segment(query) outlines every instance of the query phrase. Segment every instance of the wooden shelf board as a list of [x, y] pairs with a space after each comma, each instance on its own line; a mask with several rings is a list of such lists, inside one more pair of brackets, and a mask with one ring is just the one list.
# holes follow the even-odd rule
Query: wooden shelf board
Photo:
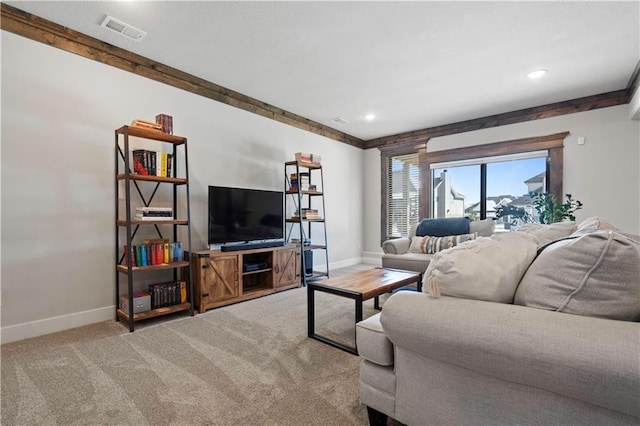
[[129, 126], [125, 125], [115, 131], [119, 134], [123, 134], [128, 133], [129, 136], [138, 137], [153, 140], [172, 143], [178, 145], [186, 143], [186, 138], [181, 136], [173, 135], [164, 133], [160, 131], [150, 129], [146, 129], [133, 126]]
[[[142, 181], [157, 182], [177, 184], [181, 185], [187, 183], [187, 178], [178, 178], [142, 175], [132, 173], [128, 175], [131, 180]], [[117, 180], [125, 180], [125, 174], [120, 172], [117, 176]]]
[[260, 273], [272, 271], [272, 268], [267, 268], [263, 269], [259, 269], [259, 270], [243, 272], [242, 274], [243, 276], [252, 275]]
[[259, 297], [259, 295], [267, 295], [273, 293], [273, 287], [265, 285], [258, 285], [252, 286], [243, 287], [242, 291], [243, 297], [245, 296], [249, 297], [250, 296]]
[[[134, 314], [134, 321], [139, 321], [148, 319], [169, 314], [182, 311], [189, 310], [191, 306], [191, 304], [187, 302], [187, 303], [154, 309], [145, 312]], [[118, 315], [125, 319], [127, 321], [129, 321], [129, 315], [119, 308], [117, 311]]]
[[[300, 191], [300, 194], [305, 195], [316, 196], [320, 196], [324, 194], [320, 191]], [[286, 194], [293, 195], [297, 195], [298, 193], [298, 191], [292, 190], [288, 190], [287, 192], [286, 190]]]
[[307, 251], [317, 249], [327, 249], [327, 247], [326, 245], [312, 244], [310, 245], [306, 245], [304, 246], [304, 250]]
[[[133, 273], [161, 270], [167, 270], [190, 266], [188, 261], [181, 261], [179, 262], [175, 262], [167, 264], [154, 265], [148, 266], [134, 266], [131, 268]], [[117, 269], [119, 272], [126, 273], [128, 272], [128, 265], [117, 265]]]
[[296, 166], [309, 169], [319, 169], [323, 166], [317, 164], [301, 162], [295, 161], [289, 161], [285, 163], [285, 165], [290, 166]]
[[[285, 220], [288, 223], [299, 223], [300, 221], [300, 219], [296, 218], [289, 218]], [[323, 222], [326, 220], [322, 219], [303, 219], [303, 221], [308, 222]]]
[[[142, 221], [132, 220], [130, 225], [185, 225], [189, 224], [187, 220], [160, 220], [152, 221], [148, 220]], [[127, 220], [118, 220], [117, 223], [118, 226], [127, 226]]]

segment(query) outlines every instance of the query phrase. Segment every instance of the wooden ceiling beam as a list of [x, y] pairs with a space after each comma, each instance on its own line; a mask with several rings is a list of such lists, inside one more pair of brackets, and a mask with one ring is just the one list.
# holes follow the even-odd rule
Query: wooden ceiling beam
[[628, 88], [616, 91], [540, 106], [464, 121], [384, 137], [365, 141], [365, 149], [376, 148], [412, 141], [426, 141], [431, 138], [484, 129], [511, 124], [529, 121], [603, 108], [629, 103]]
[[27, 38], [139, 75], [255, 114], [359, 148], [364, 148], [364, 141], [314, 121], [192, 75], [101, 41], [3, 3], [0, 3], [1, 13], [0, 28]]

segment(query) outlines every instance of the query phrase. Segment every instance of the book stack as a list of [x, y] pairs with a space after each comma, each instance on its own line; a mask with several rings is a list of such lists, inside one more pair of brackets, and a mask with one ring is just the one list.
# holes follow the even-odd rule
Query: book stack
[[295, 158], [298, 163], [302, 165], [321, 166], [321, 156], [316, 154], [299, 152], [295, 154]]
[[142, 128], [151, 130], [162, 131], [162, 126], [159, 124], [155, 122], [150, 121], [141, 119], [135, 119], [131, 121], [131, 126], [134, 127]]
[[297, 191], [299, 186], [302, 191], [308, 191], [310, 187], [310, 180], [309, 173], [299, 173], [301, 174], [292, 173], [290, 176], [290, 186], [289, 191]]
[[151, 296], [151, 309], [155, 309], [179, 304], [187, 302], [187, 296], [186, 281], [172, 281], [169, 282], [153, 284], [149, 285], [149, 293]]
[[136, 149], [132, 151], [134, 173], [141, 175], [148, 176], [171, 177], [173, 154], [164, 152], [151, 151], [142, 149]]
[[136, 207], [135, 220], [142, 221], [172, 220], [173, 220], [173, 214], [172, 207]]
[[[316, 220], [321, 218], [317, 209], [305, 208], [301, 208], [302, 219], [311, 220]], [[298, 211], [296, 211], [292, 214], [294, 219], [298, 219], [299, 217]]]
[[173, 134], [172, 121], [172, 116], [171, 116], [164, 114], [160, 114], [156, 116], [156, 121], [161, 127], [161, 131], [164, 133], [169, 134]]
[[129, 254], [123, 258], [125, 266], [130, 262], [132, 266], [150, 266], [166, 264], [183, 261], [183, 247], [181, 242], [171, 242], [167, 239], [155, 239], [153, 240], [147, 240], [142, 244], [134, 245], [129, 249], [125, 244], [124, 248], [124, 252]]

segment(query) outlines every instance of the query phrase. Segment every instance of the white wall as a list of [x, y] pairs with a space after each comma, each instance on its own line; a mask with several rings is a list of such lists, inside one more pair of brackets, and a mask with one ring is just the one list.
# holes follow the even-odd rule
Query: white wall
[[[565, 139], [564, 158], [564, 193], [571, 193], [574, 199], [584, 202], [583, 209], [577, 212], [576, 217], [578, 221], [590, 216], [599, 216], [627, 232], [640, 234], [640, 123], [629, 119], [629, 105], [622, 105], [608, 108], [459, 134], [431, 139], [427, 146], [429, 152], [528, 137], [539, 136], [566, 131], [572, 133]], [[365, 195], [364, 218], [365, 227], [364, 238], [364, 251], [369, 257], [380, 253], [380, 153], [376, 148], [365, 151], [364, 163]], [[577, 137], [585, 137], [585, 145], [577, 146]]]
[[207, 236], [207, 185], [226, 185], [260, 189], [283, 190], [284, 162], [292, 159], [296, 151], [319, 153], [323, 161], [329, 256], [331, 267], [359, 263], [362, 237], [362, 150], [150, 80], [2, 31], [2, 127], [1, 131], [2, 239], [2, 313], [2, 343], [114, 318], [114, 130], [136, 118], [152, 119], [161, 112], [173, 116], [174, 133], [188, 137], [193, 249], [204, 249]]

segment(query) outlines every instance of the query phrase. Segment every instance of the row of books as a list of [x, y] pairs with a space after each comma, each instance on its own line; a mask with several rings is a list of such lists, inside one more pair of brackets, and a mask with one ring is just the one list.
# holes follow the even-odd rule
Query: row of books
[[173, 154], [164, 152], [160, 152], [141, 149], [136, 149], [132, 151], [134, 172], [140, 175], [148, 176], [171, 177]]
[[162, 125], [156, 122], [140, 119], [134, 119], [131, 123], [131, 127], [136, 127], [143, 128], [151, 130], [162, 131]]
[[185, 281], [171, 281], [173, 282], [158, 283], [149, 285], [149, 293], [151, 297], [151, 309], [155, 309], [179, 304], [187, 302], [187, 287]]
[[308, 191], [310, 187], [310, 178], [309, 173], [300, 173], [299, 175], [296, 173], [290, 173], [290, 190], [297, 191], [299, 186], [302, 191]]
[[173, 220], [173, 211], [172, 207], [136, 207], [135, 214], [135, 220], [143, 221], [146, 220], [154, 221], [163, 220]]
[[321, 219], [321, 218], [317, 209], [306, 208], [302, 208], [300, 213], [296, 210], [293, 214], [293, 218], [297, 220], [300, 216], [301, 213], [303, 219], [312, 220], [317, 219]]
[[165, 239], [159, 239], [155, 240], [145, 240], [144, 244], [132, 245], [130, 248], [124, 245], [124, 252], [129, 254], [123, 258], [126, 266], [130, 262], [132, 266], [150, 266], [173, 263], [183, 260], [183, 247], [181, 242], [170, 242]]

